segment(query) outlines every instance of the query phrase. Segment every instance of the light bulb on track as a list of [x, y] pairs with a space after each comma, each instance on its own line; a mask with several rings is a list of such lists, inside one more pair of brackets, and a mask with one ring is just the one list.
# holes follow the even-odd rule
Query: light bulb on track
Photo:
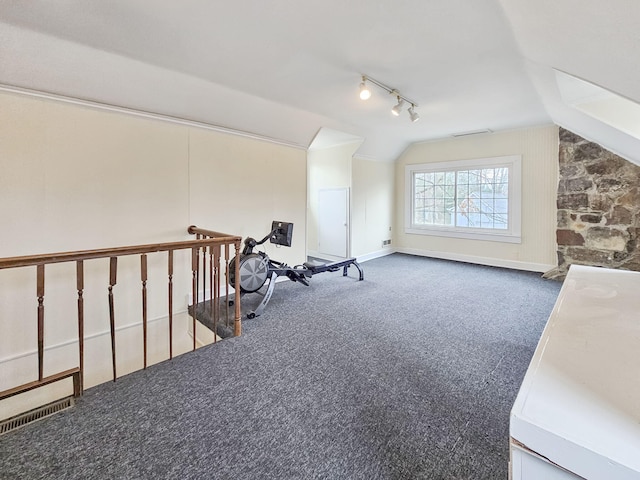
[[420, 118], [419, 114], [414, 110], [415, 106], [412, 104], [410, 108], [408, 110], [409, 115], [412, 122], [417, 122]]
[[362, 78], [362, 82], [360, 85], [360, 91], [359, 95], [362, 100], [366, 100], [370, 98], [371, 96], [371, 92], [367, 85], [366, 84], [365, 77]]
[[397, 99], [398, 99], [398, 103], [393, 107], [391, 111], [393, 115], [398, 116], [399, 116], [401, 111], [404, 104], [404, 100], [399, 97], [401, 96], [398, 96]]

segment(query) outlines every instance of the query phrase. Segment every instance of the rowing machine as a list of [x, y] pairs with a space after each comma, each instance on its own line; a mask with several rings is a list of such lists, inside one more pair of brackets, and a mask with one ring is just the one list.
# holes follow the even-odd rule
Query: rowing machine
[[[264, 252], [253, 252], [254, 247], [264, 244], [268, 240], [273, 244], [291, 247], [293, 223], [273, 221], [271, 232], [259, 241], [249, 237], [245, 239], [243, 251], [240, 255], [239, 265], [240, 285], [240, 295], [259, 292], [269, 279], [268, 287], [261, 302], [255, 310], [248, 313], [247, 318], [251, 319], [262, 314], [272, 295], [275, 287], [277, 277], [286, 276], [289, 280], [309, 286], [309, 279], [315, 274], [343, 270], [343, 276], [347, 276], [347, 271], [350, 266], [355, 266], [359, 273], [359, 281], [364, 280], [363, 270], [354, 258], [328, 263], [308, 262], [292, 267], [285, 263], [273, 260]], [[235, 258], [231, 260], [229, 281], [231, 285], [235, 285]]]

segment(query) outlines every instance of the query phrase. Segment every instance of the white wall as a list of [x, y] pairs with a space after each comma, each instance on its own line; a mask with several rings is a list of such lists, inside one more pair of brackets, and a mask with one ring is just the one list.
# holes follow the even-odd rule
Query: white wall
[[366, 259], [390, 253], [393, 245], [382, 247], [382, 241], [393, 239], [394, 171], [395, 167], [393, 163], [367, 160], [356, 156], [352, 160], [352, 256]]
[[[265, 236], [273, 219], [296, 222], [294, 247], [278, 251], [279, 257], [296, 264], [305, 258], [306, 151], [260, 140], [102, 110], [8, 93], [0, 93], [0, 257], [191, 239], [185, 230], [191, 224], [239, 235]], [[35, 269], [0, 270], [0, 391], [37, 378]], [[73, 264], [46, 267], [45, 314], [45, 376], [77, 365], [76, 289]], [[88, 387], [110, 379], [111, 365], [107, 300], [108, 260], [86, 261], [85, 332], [91, 338], [85, 346], [86, 383]], [[120, 258], [115, 294], [118, 362], [119, 376], [142, 367], [142, 344], [139, 257]], [[149, 255], [149, 317], [150, 363], [164, 359], [168, 355], [166, 254]], [[176, 255], [175, 297], [177, 353], [189, 348], [185, 310], [190, 289], [189, 254]], [[9, 416], [28, 403], [22, 394], [0, 404], [0, 416]], [[34, 396], [60, 396], [59, 388], [70, 390], [70, 381]]]
[[190, 210], [189, 223], [197, 225], [260, 240], [270, 232], [272, 220], [294, 222], [292, 246], [280, 248], [268, 242], [257, 249], [264, 250], [274, 259], [293, 265], [299, 264], [306, 260], [306, 235], [305, 231], [306, 199], [306, 151], [266, 142], [257, 141], [231, 135], [203, 130], [191, 129], [189, 139], [190, 150], [189, 155], [190, 180], [189, 199]]
[[323, 189], [351, 188], [352, 155], [361, 142], [340, 145], [326, 148], [309, 150], [307, 154], [308, 176], [308, 199], [307, 222], [307, 245], [309, 254], [316, 255], [319, 249], [318, 240], [318, 199], [319, 191]]
[[[434, 142], [417, 143], [410, 146], [396, 162], [395, 231], [394, 242], [398, 250], [402, 252], [543, 272], [556, 266], [555, 230], [556, 226], [556, 193], [558, 178], [558, 129], [555, 125], [459, 138]], [[522, 243], [515, 244], [404, 233], [405, 171], [405, 165], [501, 156], [522, 155]]]
[[318, 248], [317, 212], [318, 208], [318, 193], [321, 189], [348, 188], [350, 196], [350, 255], [365, 260], [390, 253], [392, 246], [382, 248], [382, 240], [392, 239], [394, 191], [394, 163], [367, 160], [353, 155], [361, 141], [352, 143], [309, 151], [307, 156], [308, 164], [308, 252], [312, 255], [317, 254]]

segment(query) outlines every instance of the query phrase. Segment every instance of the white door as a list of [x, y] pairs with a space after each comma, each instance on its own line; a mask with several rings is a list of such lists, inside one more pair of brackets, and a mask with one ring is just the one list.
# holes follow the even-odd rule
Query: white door
[[349, 190], [345, 188], [338, 189], [320, 189], [318, 195], [318, 253], [338, 257], [346, 258], [348, 255], [348, 238], [349, 226], [348, 222], [349, 202]]

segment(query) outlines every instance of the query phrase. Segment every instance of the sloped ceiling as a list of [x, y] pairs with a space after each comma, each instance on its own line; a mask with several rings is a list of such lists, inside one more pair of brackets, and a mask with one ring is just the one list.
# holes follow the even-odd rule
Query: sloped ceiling
[[[554, 81], [553, 68], [578, 76], [640, 102], [640, 63], [636, 59], [639, 40], [640, 1], [614, 0], [604, 3], [597, 0], [406, 0], [297, 2], [292, 0], [242, 1], [185, 0], [178, 2], [143, 0], [70, 0], [21, 2], [0, 0], [0, 83], [188, 119], [252, 133], [307, 148], [322, 128], [365, 139], [357, 155], [393, 162], [411, 142], [434, 140], [462, 132], [486, 129], [495, 131], [556, 122], [627, 157], [640, 157], [638, 141], [606, 127], [563, 104]], [[405, 113], [397, 118], [389, 115], [395, 99], [379, 88], [366, 103], [357, 96], [360, 74], [364, 72], [419, 103], [420, 122], [411, 123]]]

